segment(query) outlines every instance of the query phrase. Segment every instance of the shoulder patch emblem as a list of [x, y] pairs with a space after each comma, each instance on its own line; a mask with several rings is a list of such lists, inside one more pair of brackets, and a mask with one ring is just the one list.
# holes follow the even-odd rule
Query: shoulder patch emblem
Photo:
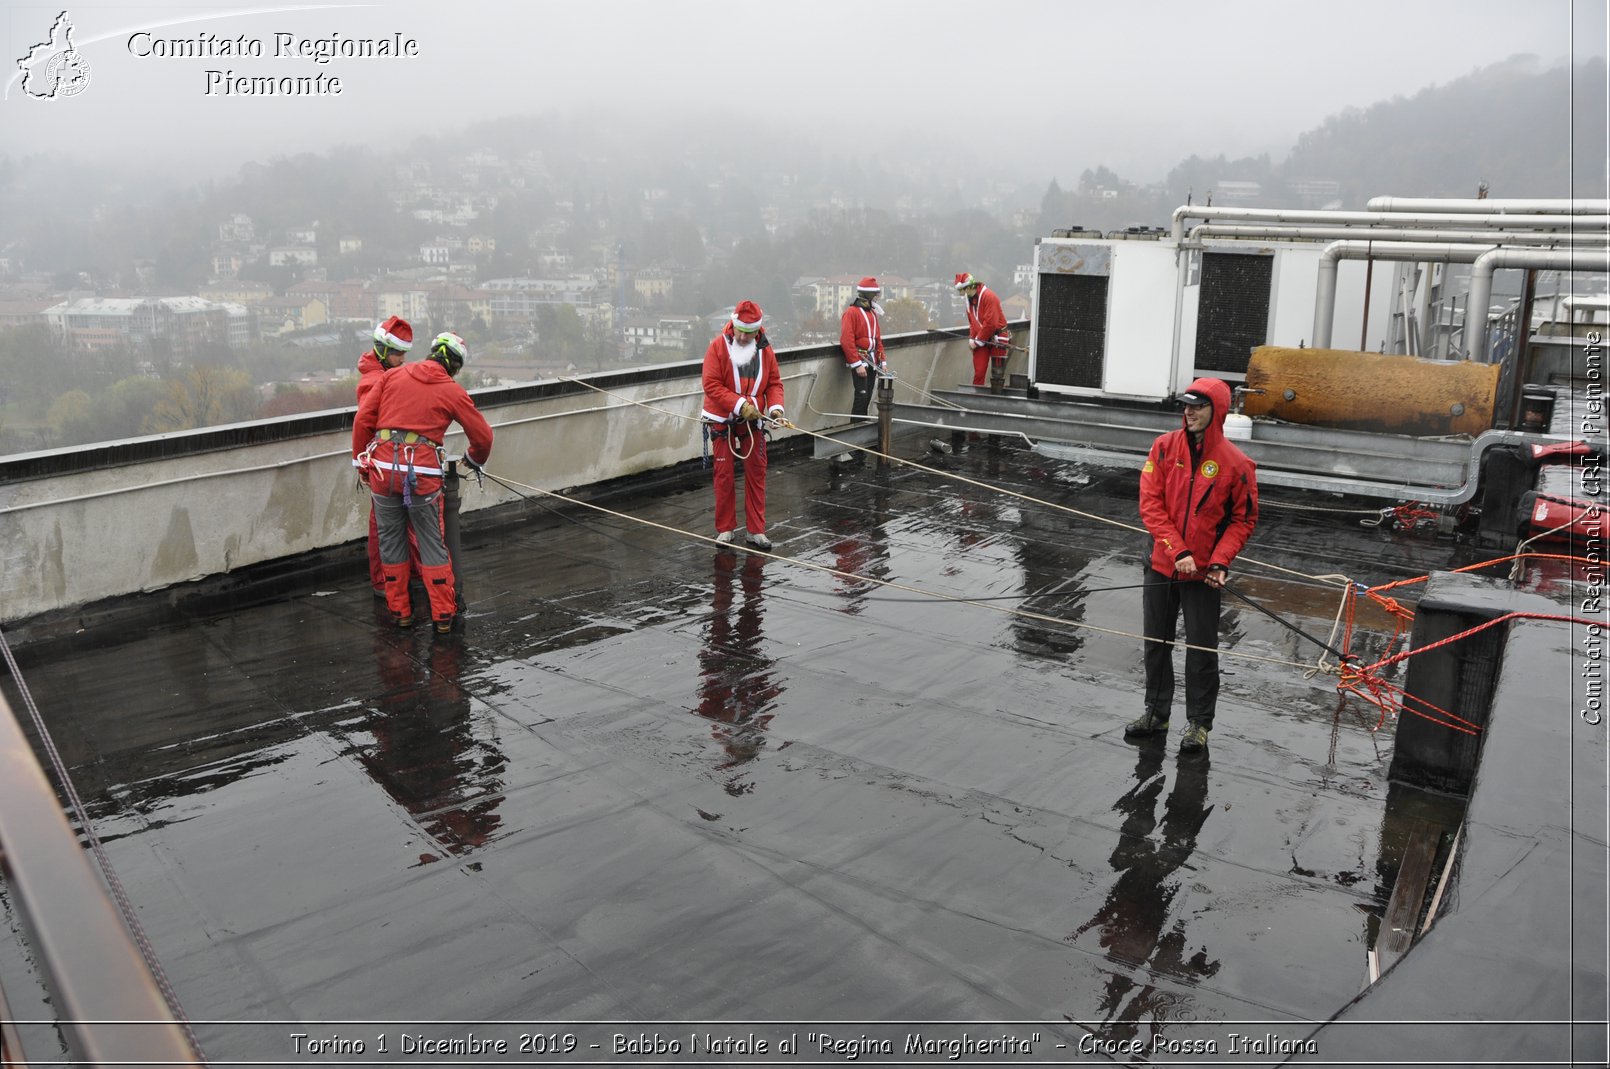
[[1203, 462], [1200, 468], [1200, 472], [1203, 477], [1211, 479], [1215, 477], [1219, 472], [1220, 468], [1216, 461], [1210, 459]]
[[1153, 462], [1149, 457], [1142, 468], [1143, 473], [1152, 473], [1155, 469]]

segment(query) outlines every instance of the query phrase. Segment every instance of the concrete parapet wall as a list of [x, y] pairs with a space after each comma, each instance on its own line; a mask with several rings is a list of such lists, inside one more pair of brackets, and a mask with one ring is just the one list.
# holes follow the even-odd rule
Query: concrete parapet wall
[[[0, 623], [9, 623], [129, 594], [152, 591], [362, 539], [366, 535], [369, 496], [358, 487], [350, 460], [350, 409], [0, 458]], [[688, 362], [581, 376], [609, 396], [567, 379], [477, 391], [475, 399], [497, 433], [489, 470], [508, 479], [555, 492], [664, 468], [699, 455], [700, 364]], [[803, 429], [819, 430], [841, 424], [851, 402], [851, 386], [837, 345], [780, 351], [789, 418]], [[923, 332], [885, 339], [900, 399], [971, 380], [971, 361], [965, 340]], [[514, 494], [490, 482], [464, 495], [464, 512], [493, 508], [514, 499]], [[456, 428], [445, 443], [450, 452], [462, 452], [464, 437]]]

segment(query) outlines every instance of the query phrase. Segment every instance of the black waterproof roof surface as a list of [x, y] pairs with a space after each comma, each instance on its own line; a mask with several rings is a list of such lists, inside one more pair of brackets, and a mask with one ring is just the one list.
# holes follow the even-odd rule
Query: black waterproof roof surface
[[[1207, 757], [1179, 758], [1177, 737], [1136, 747], [1120, 731], [1139, 710], [1141, 534], [908, 467], [832, 474], [824, 463], [777, 458], [768, 507], [776, 555], [902, 585], [888, 589], [575, 508], [466, 531], [468, 619], [452, 637], [395, 630], [370, 592], [358, 546], [341, 580], [141, 630], [112, 629], [20, 653], [24, 673], [206, 1052], [213, 1060], [301, 1060], [292, 1035], [365, 1041], [372, 1059], [377, 1035], [500, 1036], [573, 1031], [596, 1059], [621, 1035], [687, 1039], [689, 1021], [726, 1035], [750, 1021], [815, 1042], [910, 1034], [909, 1022], [1027, 1022], [973, 1026], [974, 1036], [1038, 1036], [1037, 1060], [1124, 1056], [1116, 1044], [1213, 1040], [1224, 1057], [1234, 1034], [1268, 1044], [1308, 1036], [1366, 984], [1366, 956], [1403, 847], [1397, 809], [1454, 811], [1453, 803], [1386, 790], [1392, 727], [1374, 732], [1379, 713], [1303, 672], [1317, 648], [1249, 605], [1226, 599], [1224, 690]], [[1246, 555], [1306, 575], [1342, 573], [1376, 583], [1466, 561], [1434, 534], [1362, 527], [1347, 502], [1266, 490], [1264, 519]], [[987, 484], [1135, 525], [1135, 475], [978, 443], [961, 456], [933, 461], [912, 437], [899, 452]], [[1334, 588], [1250, 564], [1235, 579], [1243, 593], [1323, 639], [1339, 607]], [[617, 497], [610, 508], [673, 528], [711, 535], [710, 487], [702, 478], [682, 489]], [[32, 954], [18, 954], [9, 900], [0, 977], [19, 1019], [49, 1019], [50, 1007], [27, 996]], [[1378, 651], [1391, 629], [1383, 615], [1361, 615], [1361, 644]]]

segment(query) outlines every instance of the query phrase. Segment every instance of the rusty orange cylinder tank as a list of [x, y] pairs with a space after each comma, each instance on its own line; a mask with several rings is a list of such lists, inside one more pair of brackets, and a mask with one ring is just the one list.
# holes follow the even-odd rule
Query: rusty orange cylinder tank
[[1298, 349], [1263, 345], [1253, 350], [1245, 380], [1250, 391], [1243, 402], [1246, 414], [1313, 426], [1414, 435], [1478, 434], [1493, 427], [1499, 365], [1460, 361], [1435, 361], [1415, 357], [1332, 349]]

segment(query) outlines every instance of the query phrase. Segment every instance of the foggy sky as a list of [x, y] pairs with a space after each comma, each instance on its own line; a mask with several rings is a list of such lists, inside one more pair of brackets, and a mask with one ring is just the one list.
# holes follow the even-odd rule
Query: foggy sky
[[[607, 108], [649, 120], [697, 118], [688, 135], [720, 155], [789, 138], [873, 156], [921, 144], [944, 147], [962, 173], [995, 166], [1075, 182], [1081, 169], [1104, 163], [1132, 181], [1154, 181], [1187, 155], [1286, 155], [1298, 135], [1340, 111], [1413, 94], [1519, 53], [1532, 53], [1546, 64], [1606, 54], [1605, 0], [1356, 0], [1348, 4], [1287, 0], [974, 0], [740, 2], [729, 0], [540, 0], [520, 4], [467, 0], [382, 0], [366, 4], [134, 3], [67, 5], [90, 84], [73, 98], [37, 101], [20, 92], [16, 60], [46, 36], [62, 5], [14, 4], [0, 11], [0, 50], [6, 58], [5, 99], [0, 102], [0, 155], [51, 151], [204, 177], [232, 173], [242, 162], [355, 143], [404, 148], [417, 134], [443, 133], [498, 116]], [[339, 77], [340, 95], [267, 97], [207, 94], [208, 69], [248, 76]], [[275, 56], [278, 33], [294, 39], [412, 38], [420, 54], [396, 59]], [[202, 36], [260, 41], [263, 57], [136, 56], [153, 41]]]

